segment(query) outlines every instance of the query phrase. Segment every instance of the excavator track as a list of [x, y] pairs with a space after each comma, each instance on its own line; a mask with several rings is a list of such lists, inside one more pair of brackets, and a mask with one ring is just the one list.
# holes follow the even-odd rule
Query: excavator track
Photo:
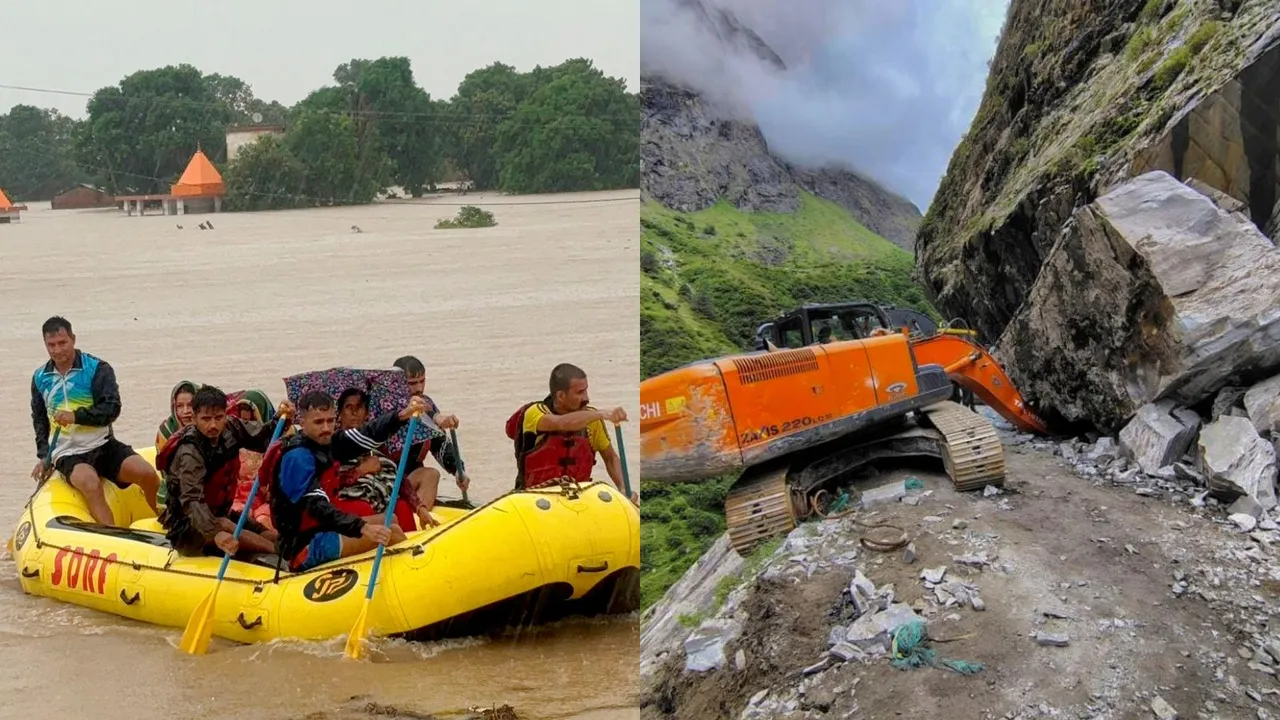
[[[865, 444], [881, 449], [903, 438], [923, 435], [940, 453], [930, 450], [928, 455], [941, 455], [946, 471], [956, 489], [963, 492], [982, 488], [986, 485], [1003, 486], [1005, 473], [1003, 445], [994, 428], [984, 417], [954, 402], [946, 401], [922, 409], [931, 428], [918, 427]], [[725, 502], [725, 513], [730, 543], [739, 554], [745, 556], [758, 542], [789, 533], [808, 513], [808, 492], [816, 488], [793, 485], [788, 463], [772, 463], [748, 469], [728, 491]]]
[[980, 488], [986, 485], [1003, 486], [1005, 474], [1003, 445], [991, 423], [981, 416], [954, 402], [946, 401], [923, 409], [931, 424], [946, 438], [942, 448], [946, 471], [956, 489], [963, 492]]
[[779, 535], [784, 535], [796, 527], [797, 521], [787, 477], [789, 466], [782, 465], [774, 467], [748, 470], [728, 491], [725, 502], [725, 516], [730, 543], [739, 554], [745, 556], [757, 543]]

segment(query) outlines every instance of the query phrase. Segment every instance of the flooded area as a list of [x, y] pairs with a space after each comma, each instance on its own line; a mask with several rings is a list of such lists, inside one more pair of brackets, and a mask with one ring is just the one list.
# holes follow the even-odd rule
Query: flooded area
[[[116, 435], [137, 448], [150, 444], [167, 413], [168, 390], [181, 379], [212, 383], [226, 390], [261, 387], [277, 402], [284, 397], [283, 376], [335, 366], [388, 367], [399, 355], [416, 354], [427, 366], [427, 393], [461, 421], [458, 438], [472, 482], [470, 498], [479, 505], [509, 490], [514, 478], [512, 451], [502, 425], [521, 404], [546, 396], [548, 373], [558, 362], [572, 362], [587, 371], [593, 405], [622, 405], [634, 420], [638, 412], [638, 199], [635, 191], [512, 197], [476, 194], [461, 199], [493, 211], [500, 225], [489, 229], [433, 230], [436, 220], [456, 214], [458, 198], [276, 213], [128, 217], [114, 210], [56, 212], [35, 207], [16, 225], [0, 225], [0, 387], [8, 405], [0, 413], [0, 527], [8, 537], [33, 486], [29, 476], [36, 455], [28, 402], [31, 372], [46, 359], [39, 324], [60, 313], [72, 322], [79, 347], [114, 365], [124, 400]], [[343, 637], [322, 644], [286, 641], [247, 647], [215, 638], [208, 655], [192, 657], [176, 649], [181, 629], [157, 627], [22, 593], [10, 554], [0, 551], [0, 693], [5, 717], [92, 717], [103, 720], [144, 717], [341, 719], [392, 715], [445, 717], [477, 707], [513, 706], [522, 718], [637, 718], [639, 614], [610, 618], [575, 618], [490, 638], [424, 643], [378, 640], [365, 662], [343, 658]], [[625, 423], [630, 474], [638, 479], [638, 426]], [[446, 476], [440, 495], [457, 498], [457, 488]]]

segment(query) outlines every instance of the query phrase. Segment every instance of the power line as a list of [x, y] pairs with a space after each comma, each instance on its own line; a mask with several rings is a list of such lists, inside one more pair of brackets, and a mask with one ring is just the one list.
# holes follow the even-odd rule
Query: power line
[[[423, 118], [422, 124], [453, 125], [486, 120], [499, 123], [514, 116], [519, 108], [502, 114], [459, 112], [451, 107], [451, 101], [432, 101], [450, 104], [450, 108], [428, 112], [404, 112], [352, 109], [337, 111], [322, 109], [307, 109], [320, 114], [334, 114], [357, 118], [384, 119], [404, 119]], [[217, 110], [227, 110], [229, 105], [219, 102], [209, 102], [170, 96], [133, 96], [122, 94], [106, 99], [106, 102], [142, 103], [149, 105], [166, 105], [190, 108]], [[7, 90], [91, 98], [96, 97], [97, 92], [86, 92], [4, 84], [0, 84], [0, 90]], [[635, 122], [638, 131], [640, 115], [639, 110], [633, 115], [611, 115], [591, 114], [584, 117], [609, 122]], [[298, 107], [306, 99], [293, 106]], [[119, 89], [118, 85], [107, 88]]]

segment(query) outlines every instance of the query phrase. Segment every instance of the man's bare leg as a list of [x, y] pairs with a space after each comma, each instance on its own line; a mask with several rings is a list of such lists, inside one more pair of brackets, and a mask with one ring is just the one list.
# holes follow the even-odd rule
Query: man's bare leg
[[[237, 555], [246, 552], [271, 554], [276, 552], [275, 544], [259, 534], [247, 529], [242, 529], [239, 539], [239, 551]], [[236, 523], [227, 518], [218, 518], [219, 526], [223, 531], [234, 534]]]
[[417, 495], [423, 506], [429, 511], [433, 508], [438, 494], [438, 488], [441, 476], [438, 470], [423, 466], [410, 473], [408, 480], [412, 483]]
[[[354, 538], [341, 536], [341, 557], [347, 557], [370, 551], [378, 547], [376, 542], [363, 538]], [[390, 528], [392, 537], [389, 546], [403, 542], [407, 537], [395, 521], [393, 516]], [[367, 522], [375, 524], [384, 524], [384, 514], [371, 515], [361, 518]]]
[[96, 522], [103, 525], [115, 525], [115, 518], [105, 497], [105, 492], [102, 485], [103, 481], [98, 475], [93, 466], [86, 463], [79, 463], [73, 467], [70, 477], [68, 481], [85, 499], [89, 511]]
[[159, 484], [159, 478], [154, 468], [141, 456], [134, 454], [127, 458], [123, 463], [118, 473], [118, 478], [120, 482], [137, 485], [143, 490], [147, 503], [153, 510], [158, 512], [157, 503], [157, 496]]

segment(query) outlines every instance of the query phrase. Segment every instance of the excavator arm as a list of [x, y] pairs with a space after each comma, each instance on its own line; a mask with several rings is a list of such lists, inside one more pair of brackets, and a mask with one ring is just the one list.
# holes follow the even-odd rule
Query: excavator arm
[[1050, 434], [1047, 425], [1030, 408], [1021, 394], [993, 357], [978, 343], [960, 334], [942, 333], [912, 341], [912, 350], [919, 364], [940, 364], [952, 382], [975, 395], [1024, 433]]

